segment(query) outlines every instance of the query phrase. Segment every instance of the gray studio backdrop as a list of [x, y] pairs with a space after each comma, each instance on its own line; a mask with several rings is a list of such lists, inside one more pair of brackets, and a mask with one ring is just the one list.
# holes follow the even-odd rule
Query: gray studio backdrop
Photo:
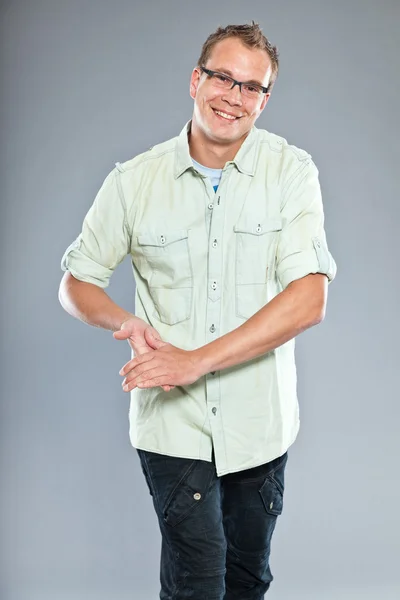
[[[206, 36], [219, 25], [257, 20], [281, 52], [281, 71], [269, 105], [257, 123], [309, 151], [320, 169], [329, 246], [338, 264], [338, 276], [330, 288], [326, 321], [297, 339], [301, 433], [289, 453], [284, 511], [275, 532], [271, 564], [275, 580], [267, 597], [276, 600], [393, 600], [400, 597], [399, 456], [398, 316], [399, 196], [399, 42], [400, 8], [399, 0], [201, 1], [138, 2], [133, 0], [16, 0], [1, 3], [1, 363], [0, 599], [7, 600], [152, 600], [157, 599], [160, 540], [157, 522], [135, 450], [130, 445], [128, 434], [128, 395], [122, 392], [119, 369], [130, 357], [128, 343], [113, 340], [112, 333], [85, 325], [66, 314], [58, 302], [61, 255], [75, 237], [101, 183], [116, 161], [123, 161], [178, 133], [192, 113], [188, 79]], [[119, 305], [133, 311], [134, 283], [128, 257], [113, 275], [108, 292]]]

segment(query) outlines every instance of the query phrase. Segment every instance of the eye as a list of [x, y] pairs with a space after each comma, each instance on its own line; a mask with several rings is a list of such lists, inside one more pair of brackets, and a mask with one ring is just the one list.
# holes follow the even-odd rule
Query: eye
[[223, 83], [230, 81], [229, 77], [225, 76], [222, 74], [217, 73], [215, 76], [217, 79]]
[[250, 85], [252, 84], [248, 84], [245, 86], [248, 92], [249, 91], [251, 93], [258, 93], [260, 92], [260, 88], [258, 86]]

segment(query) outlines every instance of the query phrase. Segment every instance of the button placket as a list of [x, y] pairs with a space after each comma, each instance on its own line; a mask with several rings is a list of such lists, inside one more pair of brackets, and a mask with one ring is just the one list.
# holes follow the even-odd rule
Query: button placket
[[[207, 341], [212, 341], [216, 339], [220, 324], [221, 302], [221, 293], [220, 293], [222, 273], [222, 243], [218, 243], [222, 234], [224, 214], [217, 202], [213, 209], [209, 236], [210, 242], [208, 256], [208, 271], [209, 275], [207, 303], [207, 316], [208, 330]], [[219, 409], [220, 403], [220, 380], [216, 371], [211, 372], [205, 377], [207, 405], [210, 417], [210, 424], [213, 441], [219, 455], [224, 452], [223, 429], [221, 421]], [[218, 210], [214, 209], [218, 206]]]
[[[206, 343], [215, 340], [220, 330], [221, 310], [222, 264], [223, 236], [225, 204], [220, 194], [222, 179], [227, 178], [224, 172], [212, 206], [209, 202], [210, 226], [208, 232], [209, 245], [208, 250], [208, 265], [206, 324], [207, 322], [206, 337]], [[220, 382], [219, 371], [208, 372], [205, 378], [207, 408], [209, 416], [212, 438], [215, 451], [218, 455], [218, 460], [224, 465], [227, 461], [224, 438], [224, 433], [220, 410]], [[225, 180], [223, 187], [225, 190]]]

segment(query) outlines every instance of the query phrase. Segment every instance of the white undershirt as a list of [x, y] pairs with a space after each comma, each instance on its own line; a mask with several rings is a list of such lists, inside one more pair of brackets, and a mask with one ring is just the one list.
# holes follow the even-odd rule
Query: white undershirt
[[212, 186], [215, 188], [219, 185], [222, 173], [222, 169], [215, 169], [203, 166], [192, 158], [193, 164], [198, 171], [202, 174], [210, 178]]

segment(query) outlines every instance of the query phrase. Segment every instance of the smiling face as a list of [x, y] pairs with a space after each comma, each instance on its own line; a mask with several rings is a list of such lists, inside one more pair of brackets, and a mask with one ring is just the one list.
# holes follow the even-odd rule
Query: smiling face
[[[192, 121], [192, 134], [200, 138], [203, 144], [211, 143], [223, 146], [237, 146], [241, 144], [264, 108], [271, 94], [263, 94], [255, 99], [247, 97], [241, 93], [238, 85], [228, 91], [220, 88], [197, 66], [192, 73], [190, 85], [190, 94], [194, 101], [194, 109]], [[247, 48], [238, 38], [230, 37], [219, 42], [213, 47], [210, 57], [204, 67], [227, 74], [239, 81], [258, 83], [267, 88], [272, 72], [271, 63], [268, 55], [263, 49]]]

